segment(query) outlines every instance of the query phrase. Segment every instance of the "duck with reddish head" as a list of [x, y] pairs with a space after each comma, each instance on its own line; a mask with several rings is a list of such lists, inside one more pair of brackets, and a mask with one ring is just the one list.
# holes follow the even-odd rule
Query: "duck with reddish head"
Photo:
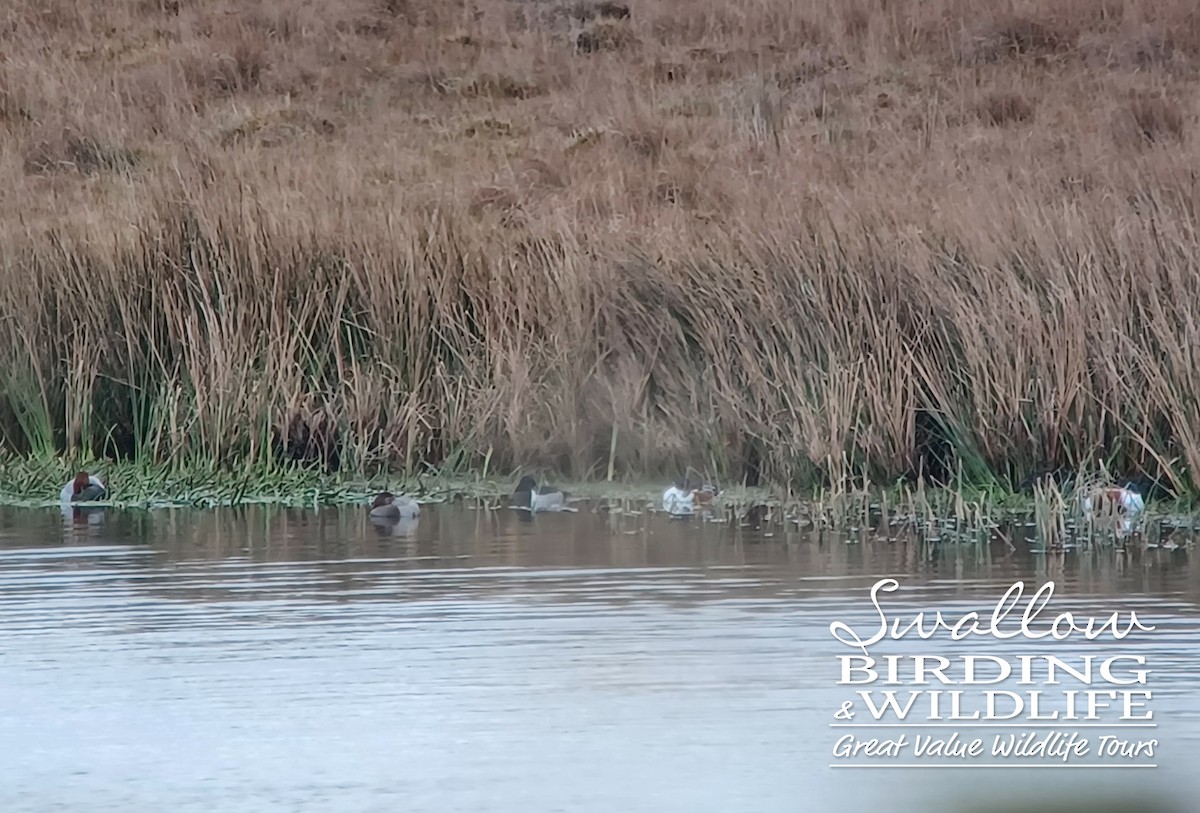
[[1127, 536], [1132, 532], [1145, 508], [1145, 500], [1131, 482], [1123, 486], [1100, 486], [1089, 489], [1082, 497], [1082, 506], [1085, 517], [1092, 522], [1102, 523], [1106, 521], [1113, 524], [1118, 536]]
[[65, 503], [90, 502], [104, 500], [107, 496], [107, 489], [99, 478], [84, 471], [79, 471], [72, 480], [64, 485], [60, 492], [60, 502]]

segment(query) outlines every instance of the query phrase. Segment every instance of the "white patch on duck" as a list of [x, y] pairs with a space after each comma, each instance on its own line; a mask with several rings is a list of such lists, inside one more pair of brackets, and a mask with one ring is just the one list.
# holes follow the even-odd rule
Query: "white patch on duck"
[[695, 510], [695, 492], [687, 489], [686, 482], [681, 480], [675, 482], [664, 491], [662, 497], [662, 509], [673, 517], [683, 517], [692, 515]]
[[1082, 504], [1084, 514], [1091, 520], [1101, 517], [1118, 517], [1118, 530], [1123, 536], [1130, 533], [1138, 517], [1144, 509], [1145, 505], [1143, 497], [1135, 491], [1126, 487], [1103, 487], [1094, 489], [1083, 497]]
[[534, 479], [528, 475], [524, 475], [519, 481], [510, 501], [510, 508], [529, 511], [533, 513], [544, 512], [574, 511], [577, 510], [567, 505], [567, 495], [564, 491], [548, 486], [539, 487]]

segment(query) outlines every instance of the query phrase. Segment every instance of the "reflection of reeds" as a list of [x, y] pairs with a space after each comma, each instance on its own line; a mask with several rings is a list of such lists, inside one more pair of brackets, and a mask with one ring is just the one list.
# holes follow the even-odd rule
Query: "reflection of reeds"
[[810, 500], [792, 502], [786, 510], [798, 524], [851, 533], [870, 532], [878, 538], [891, 539], [910, 533], [924, 542], [967, 543], [987, 543], [993, 539], [1008, 511], [996, 501], [991, 491], [966, 490], [962, 486], [929, 490], [923, 481], [890, 489], [874, 487], [862, 479], [821, 490]]
[[1186, 138], [1196, 87], [1190, 5], [1154, 6], [1154, 32], [1141, 25], [1146, 0], [1118, 0], [1112, 14], [1066, 13], [1047, 1], [1013, 9], [981, 0], [880, 4], [766, 1], [744, 8], [647, 0], [624, 15], [573, 21], [556, 5], [480, 0], [476, 16], [437, 2], [312, 4], [288, 0], [234, 14], [216, 0], [174, 3], [15, 0], [0, 38], [0, 161], [12, 182], [0, 189], [0, 449], [7, 453], [108, 452], [233, 469], [289, 459], [327, 468], [478, 467], [547, 466], [574, 477], [679, 471], [688, 463], [810, 487], [864, 476], [879, 484], [934, 467], [975, 486], [1007, 481], [1044, 461], [1076, 462], [1102, 447], [1115, 470], [1166, 469], [1173, 485], [1194, 491], [1200, 465], [1200, 305], [1192, 293], [1199, 245], [1190, 175], [1198, 140]]

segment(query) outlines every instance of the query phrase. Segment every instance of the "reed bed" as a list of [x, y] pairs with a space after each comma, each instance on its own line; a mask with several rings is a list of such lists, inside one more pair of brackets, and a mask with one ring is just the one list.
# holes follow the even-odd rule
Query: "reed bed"
[[227, 2], [220, 0], [13, 0], [0, 16], [0, 246], [0, 457], [37, 459], [102, 457], [231, 473], [303, 466], [353, 473], [546, 469], [577, 479], [662, 475], [697, 465], [732, 481], [772, 482], [796, 493], [918, 477], [1003, 489], [1039, 466], [1102, 461], [1113, 472], [1147, 471], [1183, 495], [1200, 489], [1200, 301], [1195, 295], [1200, 13], [1186, 1], [791, 0], [578, 2], [374, 0]]

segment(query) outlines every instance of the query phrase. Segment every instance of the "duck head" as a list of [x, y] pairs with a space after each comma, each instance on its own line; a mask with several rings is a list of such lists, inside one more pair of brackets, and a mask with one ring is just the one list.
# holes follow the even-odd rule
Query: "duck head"
[[88, 502], [106, 499], [107, 490], [99, 478], [90, 475], [85, 471], [81, 471], [60, 491], [63, 502]]
[[371, 507], [373, 509], [384, 507], [392, 504], [395, 498], [393, 494], [385, 491], [380, 493], [375, 497]]
[[711, 504], [718, 491], [712, 484], [688, 477], [675, 480], [676, 488], [691, 495], [697, 505], [706, 505]]

